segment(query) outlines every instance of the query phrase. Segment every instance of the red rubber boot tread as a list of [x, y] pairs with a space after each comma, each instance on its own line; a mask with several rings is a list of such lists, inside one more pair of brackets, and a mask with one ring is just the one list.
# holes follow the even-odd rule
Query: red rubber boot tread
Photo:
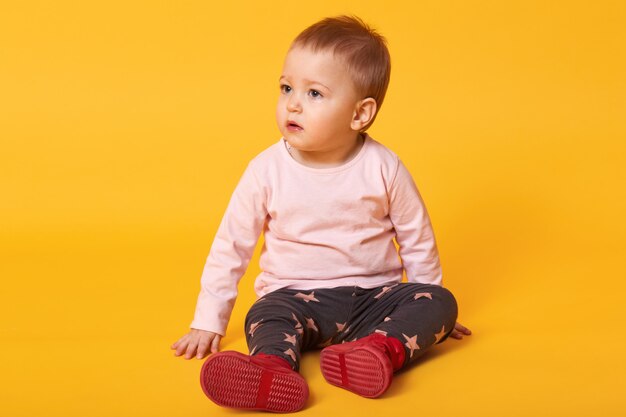
[[320, 365], [323, 376], [329, 383], [346, 389], [365, 397], [374, 398], [384, 393], [390, 385], [393, 377], [393, 367], [389, 357], [381, 347], [355, 342], [326, 347], [320, 354]]
[[278, 366], [274, 363], [258, 358], [231, 351], [227, 351], [211, 355], [202, 366], [200, 378], [202, 388], [207, 397], [220, 406], [243, 409], [259, 410], [282, 413], [297, 411], [303, 407], [308, 397], [308, 385], [302, 376], [289, 368]]

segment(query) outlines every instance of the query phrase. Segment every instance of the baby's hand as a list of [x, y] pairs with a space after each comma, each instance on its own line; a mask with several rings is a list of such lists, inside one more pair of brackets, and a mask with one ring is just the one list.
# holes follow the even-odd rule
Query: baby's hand
[[221, 339], [221, 335], [208, 331], [196, 329], [191, 329], [189, 333], [186, 334], [171, 346], [171, 349], [176, 349], [175, 356], [180, 356], [185, 352], [185, 359], [190, 359], [195, 356], [199, 359], [202, 359], [209, 354], [209, 346], [210, 348], [210, 353], [216, 353], [219, 349], [219, 344]]
[[463, 338], [463, 334], [467, 335], [471, 335], [471, 331], [467, 328], [460, 324], [460, 323], [456, 322], [455, 324], [455, 328], [451, 331], [450, 337], [452, 337], [456, 339], [461, 339]]

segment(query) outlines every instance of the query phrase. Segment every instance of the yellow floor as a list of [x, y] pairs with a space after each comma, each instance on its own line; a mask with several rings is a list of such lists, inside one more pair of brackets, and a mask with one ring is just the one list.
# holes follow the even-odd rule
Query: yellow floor
[[[218, 408], [203, 395], [199, 383], [200, 361], [175, 358], [169, 346], [187, 331], [193, 315], [203, 265], [229, 197], [249, 159], [280, 139], [274, 118], [281, 64], [290, 41], [305, 27], [323, 17], [346, 13], [359, 15], [387, 36], [392, 56], [392, 82], [370, 134], [398, 154], [413, 174], [431, 216], [441, 257], [445, 286], [455, 294], [460, 308], [459, 319], [474, 335], [435, 346], [416, 366], [399, 374], [384, 397], [369, 401], [325, 383], [318, 368], [318, 352], [303, 356], [302, 373], [310, 384], [311, 397], [301, 416], [625, 416], [626, 219], [626, 71], [625, 2], [616, 1], [416, 1], [319, 0], [315, 2], [207, 1], [164, 2], [146, 1], [26, 1], [2, 2], [0, 24], [0, 417], [128, 417], [241, 415], [249, 413]], [[247, 271], [222, 349], [246, 350], [242, 327], [244, 315], [254, 299], [251, 285], [258, 271], [258, 249]]]
[[[56, 281], [21, 282], [22, 293], [3, 305], [13, 319], [5, 323], [0, 353], [2, 358], [2, 414], [8, 416], [118, 416], [225, 415], [246, 413], [218, 408], [203, 396], [198, 381], [201, 361], [175, 358], [168, 346], [181, 335], [192, 312], [195, 283], [183, 282], [197, 261], [183, 264], [202, 250], [173, 253], [169, 250], [186, 240], [183, 236], [132, 242], [132, 237], [119, 235], [120, 242], [86, 248], [54, 248], [54, 242], [47, 242], [46, 251], [14, 252], [3, 265], [3, 276], [25, 274], [24, 278], [45, 276]], [[311, 397], [302, 415], [318, 415], [338, 409], [348, 415], [394, 411], [485, 416], [516, 415], [618, 415], [626, 409], [622, 391], [624, 374], [624, 334], [620, 331], [623, 296], [587, 279], [589, 261], [556, 258], [553, 268], [512, 259], [482, 277], [473, 276], [461, 285], [459, 276], [450, 277], [449, 289], [455, 290], [461, 309], [459, 321], [471, 328], [474, 334], [460, 341], [451, 339], [431, 349], [415, 366], [397, 375], [388, 393], [378, 400], [364, 399], [325, 383], [319, 370], [317, 351], [303, 356], [302, 373], [310, 384]], [[253, 296], [246, 290], [238, 303], [222, 348], [247, 351], [240, 323]], [[600, 275], [608, 276], [617, 266], [615, 259], [597, 263]], [[490, 283], [509, 282], [498, 290], [482, 291]], [[148, 276], [153, 288], [143, 288]]]

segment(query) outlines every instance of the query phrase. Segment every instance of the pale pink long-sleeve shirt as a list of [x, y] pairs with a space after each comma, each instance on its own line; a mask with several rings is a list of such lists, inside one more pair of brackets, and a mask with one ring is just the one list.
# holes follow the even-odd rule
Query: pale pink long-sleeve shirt
[[[296, 161], [289, 153], [283, 138], [262, 152], [249, 163], [232, 196], [215, 237], [201, 277], [201, 289], [191, 327], [224, 335], [237, 294], [237, 285], [246, 270], [261, 232], [265, 240], [260, 257], [261, 272], [255, 280], [255, 291], [259, 297], [280, 288], [307, 289], [353, 286], [371, 288], [401, 281], [404, 267], [408, 281], [442, 285], [442, 273], [435, 238], [426, 208], [411, 175], [396, 154], [366, 134], [364, 144], [353, 159], [338, 167], [320, 169], [308, 167]], [[399, 253], [394, 244], [394, 237], [399, 245]]]

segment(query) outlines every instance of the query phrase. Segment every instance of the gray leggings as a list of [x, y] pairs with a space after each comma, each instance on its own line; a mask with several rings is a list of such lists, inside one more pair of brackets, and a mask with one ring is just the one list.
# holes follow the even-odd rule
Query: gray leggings
[[251, 355], [261, 353], [277, 355], [287, 360], [294, 369], [298, 371], [301, 352], [331, 345], [355, 340], [376, 332], [399, 339], [405, 347], [405, 366], [423, 354], [429, 347], [446, 339], [453, 329], [458, 315], [458, 304], [451, 292], [441, 286], [415, 283], [399, 283], [371, 289], [350, 286], [309, 290], [280, 289], [264, 296], [255, 302], [247, 314], [245, 325], [247, 343]]

